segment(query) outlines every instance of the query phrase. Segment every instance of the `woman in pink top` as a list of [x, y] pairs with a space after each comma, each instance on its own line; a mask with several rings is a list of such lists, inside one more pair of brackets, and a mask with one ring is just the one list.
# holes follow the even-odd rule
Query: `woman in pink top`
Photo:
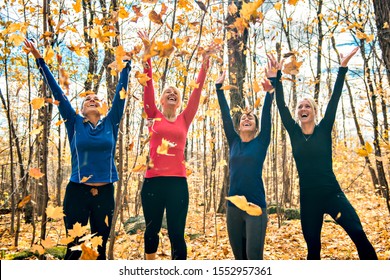
[[[211, 45], [203, 54], [203, 62], [196, 82], [198, 86], [192, 93], [185, 108], [179, 115], [176, 110], [180, 107], [182, 96], [176, 87], [168, 86], [163, 92], [160, 99], [162, 111], [157, 108], [155, 101], [155, 96], [152, 75], [151, 58], [144, 63], [144, 71], [150, 79], [144, 89], [144, 109], [149, 120], [150, 144], [150, 159], [149, 166], [146, 172], [141, 193], [142, 206], [146, 225], [144, 236], [145, 258], [149, 260], [155, 259], [159, 241], [158, 234], [161, 228], [164, 211], [166, 209], [168, 232], [171, 245], [171, 258], [184, 260], [188, 256], [184, 236], [184, 232], [189, 202], [189, 198], [184, 155], [187, 133], [190, 125], [197, 112], [202, 89], [209, 66], [209, 56], [219, 48], [215, 45]], [[150, 46], [148, 35], [144, 32], [137, 32], [145, 47], [145, 53], [149, 52]]]

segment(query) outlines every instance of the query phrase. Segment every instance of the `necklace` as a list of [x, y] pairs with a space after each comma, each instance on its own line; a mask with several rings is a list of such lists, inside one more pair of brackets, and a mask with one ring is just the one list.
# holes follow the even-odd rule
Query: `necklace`
[[307, 136], [302, 132], [302, 134], [306, 142], [310, 139], [313, 134], [311, 134]]

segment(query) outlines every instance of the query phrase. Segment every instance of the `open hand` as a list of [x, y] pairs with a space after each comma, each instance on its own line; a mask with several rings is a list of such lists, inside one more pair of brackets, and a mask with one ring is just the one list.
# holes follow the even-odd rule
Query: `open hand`
[[354, 48], [349, 54], [345, 56], [342, 54], [340, 54], [340, 59], [341, 61], [340, 66], [343, 67], [347, 67], [348, 63], [352, 57], [356, 54], [359, 49], [359, 46], [358, 46]]
[[223, 84], [224, 80], [225, 80], [226, 70], [224, 70], [224, 71], [220, 73], [220, 75], [215, 82], [215, 84]]
[[38, 50], [37, 49], [34, 42], [32, 40], [26, 39], [24, 41], [25, 48], [26, 48], [28, 52], [32, 53], [33, 56], [37, 59], [42, 57]]
[[282, 69], [282, 67], [284, 62], [283, 58], [280, 62], [278, 62], [273, 54], [267, 54], [268, 60], [267, 66], [265, 69], [265, 73], [267, 78], [277, 77], [277, 71]]

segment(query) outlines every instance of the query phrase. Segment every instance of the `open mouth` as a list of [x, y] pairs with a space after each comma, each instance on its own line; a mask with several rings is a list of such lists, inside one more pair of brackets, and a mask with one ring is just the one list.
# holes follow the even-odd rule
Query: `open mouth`
[[304, 113], [302, 115], [301, 113], [301, 118], [307, 118], [308, 116], [308, 114]]

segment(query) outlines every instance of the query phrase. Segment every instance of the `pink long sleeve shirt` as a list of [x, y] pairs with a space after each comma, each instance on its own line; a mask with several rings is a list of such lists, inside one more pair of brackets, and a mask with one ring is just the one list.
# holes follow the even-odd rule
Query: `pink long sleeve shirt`
[[[144, 70], [150, 79], [144, 89], [144, 109], [148, 118], [152, 122], [149, 126], [149, 133], [151, 134], [150, 143], [150, 161], [144, 178], [149, 178], [165, 176], [187, 177], [184, 156], [184, 152], [188, 130], [190, 125], [196, 114], [209, 63], [203, 63], [196, 82], [200, 86], [193, 90], [186, 107], [177, 117], [176, 121], [168, 121], [156, 106], [152, 74], [151, 60], [146, 61], [149, 65], [149, 69]], [[163, 139], [170, 142], [167, 151], [159, 151], [159, 147], [162, 145]]]

